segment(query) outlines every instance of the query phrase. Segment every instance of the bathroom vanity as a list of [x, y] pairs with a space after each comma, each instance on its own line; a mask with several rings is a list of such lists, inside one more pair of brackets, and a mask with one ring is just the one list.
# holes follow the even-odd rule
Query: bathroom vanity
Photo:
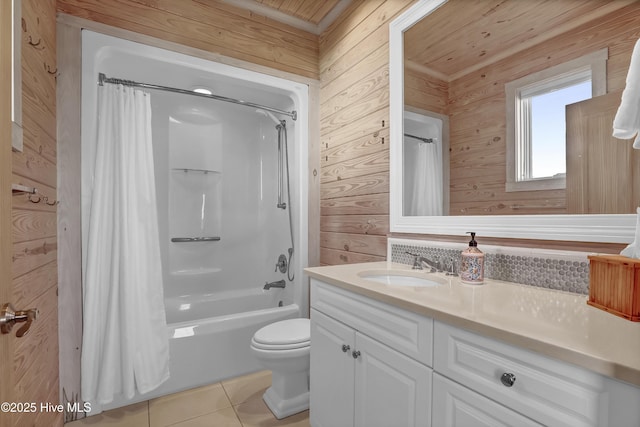
[[[414, 272], [406, 265], [383, 262], [311, 268], [305, 270], [311, 278], [311, 319], [310, 422], [313, 427], [368, 426], [540, 426], [627, 426], [640, 424], [640, 323], [630, 322], [586, 305], [586, 296], [491, 280], [480, 286], [463, 285], [458, 277], [447, 277], [440, 273]], [[372, 280], [377, 277], [391, 278], [387, 284]], [[425, 285], [424, 279], [434, 282], [434, 286]], [[420, 286], [411, 286], [415, 277]], [[407, 280], [393, 280], [393, 276]]]

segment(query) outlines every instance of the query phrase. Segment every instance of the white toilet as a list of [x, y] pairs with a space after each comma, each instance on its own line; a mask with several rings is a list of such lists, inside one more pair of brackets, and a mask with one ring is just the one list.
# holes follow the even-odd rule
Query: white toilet
[[263, 395], [263, 399], [276, 418], [280, 419], [305, 410], [309, 408], [309, 377], [310, 355], [310, 320], [305, 318], [298, 318], [279, 321], [259, 329], [254, 335], [251, 342], [251, 350], [264, 367], [272, 371], [272, 384]]

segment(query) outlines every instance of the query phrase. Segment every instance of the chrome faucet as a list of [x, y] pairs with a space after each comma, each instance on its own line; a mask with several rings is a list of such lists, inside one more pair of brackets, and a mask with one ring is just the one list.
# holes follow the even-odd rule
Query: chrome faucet
[[445, 261], [444, 270], [446, 270], [445, 276], [458, 276], [457, 270], [455, 262], [453, 258], [449, 258], [449, 263], [448, 265]]
[[285, 280], [283, 279], [278, 281], [277, 281], [269, 283], [270, 282], [266, 282], [263, 288], [265, 290], [269, 290], [269, 289], [274, 287], [277, 288], [285, 288], [286, 284]]
[[425, 257], [409, 252], [404, 252], [414, 257], [414, 263], [412, 269], [417, 270], [422, 270], [424, 264], [430, 267], [430, 272], [442, 272], [440, 261], [433, 261]]

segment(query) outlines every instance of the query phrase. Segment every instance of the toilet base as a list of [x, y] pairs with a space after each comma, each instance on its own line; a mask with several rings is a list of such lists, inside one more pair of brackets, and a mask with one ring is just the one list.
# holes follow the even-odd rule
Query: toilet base
[[263, 400], [277, 419], [281, 419], [309, 409], [309, 393], [308, 391], [288, 399], [282, 399], [278, 394], [273, 387], [269, 387], [263, 395]]

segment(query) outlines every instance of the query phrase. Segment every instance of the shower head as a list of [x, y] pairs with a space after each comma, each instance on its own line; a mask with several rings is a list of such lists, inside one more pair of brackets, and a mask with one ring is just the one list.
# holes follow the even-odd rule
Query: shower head
[[256, 112], [265, 116], [266, 117], [270, 118], [275, 124], [277, 126], [282, 124], [280, 120], [279, 120], [271, 113], [265, 110], [261, 109], [256, 109]]

